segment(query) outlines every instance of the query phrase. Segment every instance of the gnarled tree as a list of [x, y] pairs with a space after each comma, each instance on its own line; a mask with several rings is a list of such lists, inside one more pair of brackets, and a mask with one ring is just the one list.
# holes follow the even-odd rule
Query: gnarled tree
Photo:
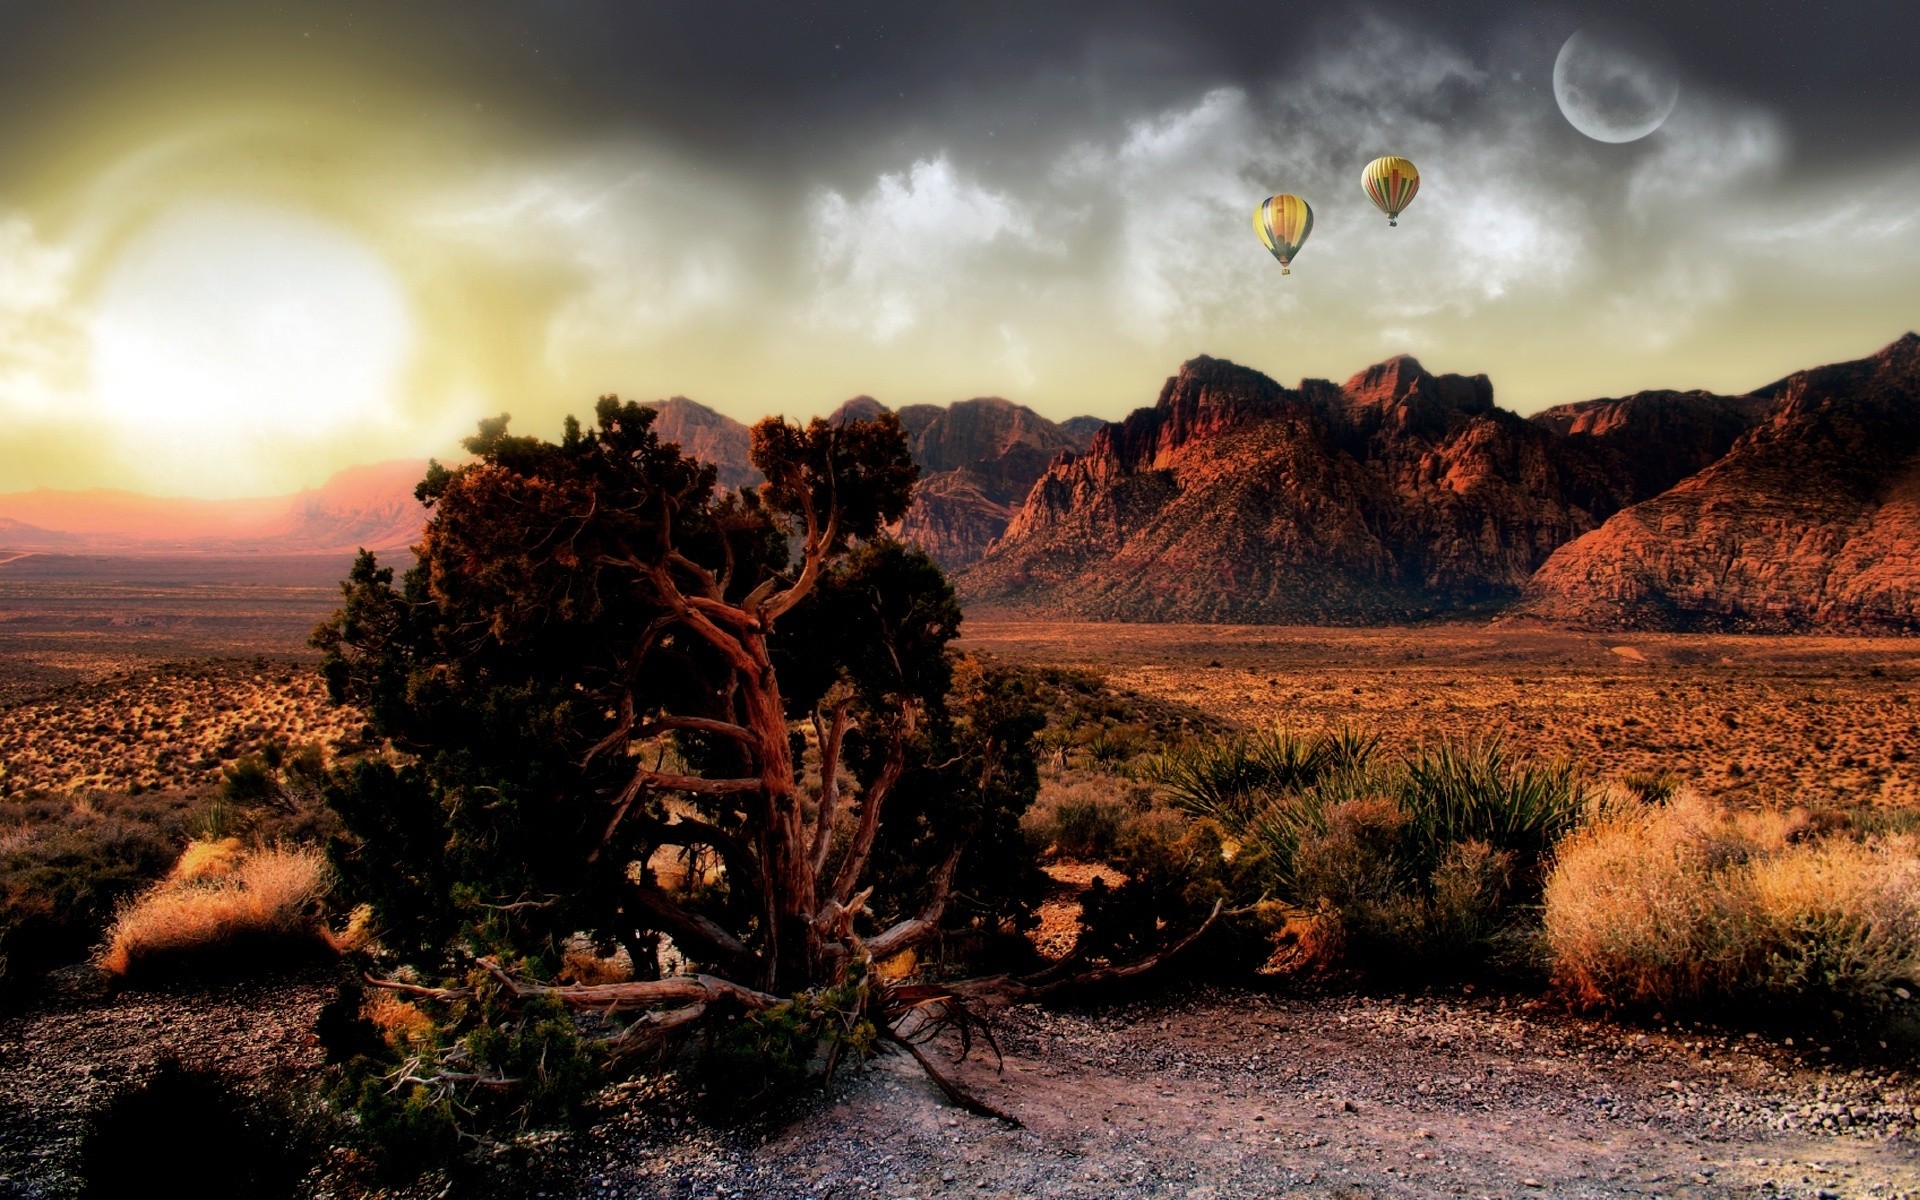
[[[345, 607], [316, 633], [333, 697], [365, 707], [373, 731], [397, 750], [336, 777], [329, 796], [349, 832], [333, 849], [347, 887], [375, 904], [385, 943], [444, 978], [468, 955], [481, 966], [468, 981], [396, 988], [415, 996], [506, 1012], [528, 1000], [642, 1013], [614, 1036], [627, 1049], [716, 1015], [763, 1009], [865, 980], [865, 966], [912, 951], [941, 932], [970, 859], [998, 888], [968, 889], [979, 919], [996, 922], [1032, 900], [1032, 870], [1008, 872], [1003, 851], [1036, 787], [1030, 739], [1040, 723], [1017, 680], [969, 665], [957, 681], [948, 649], [961, 613], [937, 567], [881, 532], [906, 509], [917, 473], [896, 418], [801, 427], [770, 418], [753, 428], [752, 459], [767, 481], [755, 491], [717, 492], [714, 470], [655, 437], [652, 409], [603, 397], [590, 431], [570, 420], [559, 443], [508, 434], [506, 417], [483, 422], [465, 466], [432, 469], [418, 491], [432, 515], [403, 585], [365, 553], [344, 586]], [[564, 941], [577, 934], [629, 952], [635, 978], [610, 985], [548, 982]], [[506, 1072], [467, 1043], [442, 1043], [436, 1069], [408, 1063], [401, 1082], [507, 1086]], [[930, 993], [877, 990], [861, 1001], [878, 1037]], [[688, 968], [660, 978], [662, 935]]]

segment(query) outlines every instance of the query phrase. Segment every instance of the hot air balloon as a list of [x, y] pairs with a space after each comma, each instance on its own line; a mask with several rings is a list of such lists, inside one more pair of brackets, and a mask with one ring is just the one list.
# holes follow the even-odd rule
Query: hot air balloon
[[1375, 205], [1389, 217], [1390, 226], [1397, 225], [1397, 217], [1411, 202], [1418, 190], [1420, 182], [1418, 170], [1410, 160], [1397, 156], [1385, 156], [1374, 160], [1364, 169], [1362, 181], [1365, 192]]
[[1253, 216], [1254, 227], [1261, 242], [1281, 265], [1283, 274], [1290, 274], [1290, 262], [1306, 241], [1312, 229], [1314, 217], [1311, 207], [1300, 197], [1288, 193], [1267, 198], [1257, 207]]

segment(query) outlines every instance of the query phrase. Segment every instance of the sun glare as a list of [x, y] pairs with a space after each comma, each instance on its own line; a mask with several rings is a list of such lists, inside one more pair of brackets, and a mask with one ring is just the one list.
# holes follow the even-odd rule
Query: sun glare
[[285, 446], [291, 441], [337, 437], [386, 422], [393, 414], [414, 344], [413, 316], [404, 290], [390, 268], [371, 247], [336, 225], [305, 215], [258, 205], [199, 202], [168, 209], [131, 240], [107, 270], [91, 326], [91, 372], [98, 401], [116, 423], [164, 456]]

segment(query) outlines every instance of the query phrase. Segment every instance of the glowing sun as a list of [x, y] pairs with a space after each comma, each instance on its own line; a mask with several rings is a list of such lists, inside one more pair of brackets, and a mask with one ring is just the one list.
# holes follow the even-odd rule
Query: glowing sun
[[148, 438], [157, 454], [286, 449], [289, 442], [342, 437], [392, 419], [413, 349], [414, 322], [406, 292], [379, 254], [347, 230], [318, 218], [255, 204], [197, 201], [167, 209], [128, 241], [105, 272], [91, 319], [91, 374], [98, 402], [125, 432]]

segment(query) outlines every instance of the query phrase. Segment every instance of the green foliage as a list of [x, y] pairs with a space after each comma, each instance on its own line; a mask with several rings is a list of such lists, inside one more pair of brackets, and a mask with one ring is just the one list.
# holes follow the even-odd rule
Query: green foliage
[[1424, 749], [1389, 761], [1378, 752], [1377, 738], [1351, 730], [1311, 734], [1274, 730], [1185, 746], [1154, 759], [1148, 769], [1172, 809], [1217, 826], [1236, 857], [1260, 864], [1229, 900], [1244, 907], [1266, 896], [1338, 920], [1348, 962], [1381, 975], [1463, 970], [1514, 950], [1533, 916], [1551, 845], [1577, 822], [1592, 797], [1587, 781], [1570, 765], [1517, 759], [1497, 740]]
[[1116, 853], [1121, 835], [1131, 814], [1126, 805], [1104, 800], [1069, 800], [1056, 808], [1048, 839], [1060, 855], [1067, 858], [1104, 860]]
[[1296, 792], [1312, 787], [1333, 773], [1363, 771], [1375, 752], [1378, 738], [1345, 728], [1308, 735], [1281, 727], [1224, 739], [1204, 740], [1168, 751], [1147, 763], [1145, 775], [1159, 784], [1177, 808], [1191, 814], [1223, 821], [1230, 827], [1243, 826], [1265, 806], [1270, 792]]
[[981, 970], [1032, 952], [1018, 932], [1030, 928], [1049, 883], [1021, 832], [1020, 822], [1039, 788], [1034, 737], [1045, 717], [1030, 674], [971, 658], [958, 659], [944, 715], [929, 723], [916, 766], [903, 777], [875, 851], [872, 873], [881, 925], [911, 914], [921, 902], [925, 881], [951, 846], [955, 829], [967, 831], [967, 845], [956, 874], [960, 881], [945, 915], [948, 948], [959, 965]]
[[480, 971], [468, 980], [474, 997], [437, 1009], [437, 1017], [402, 1035], [390, 1033], [386, 1038], [355, 1012], [358, 996], [344, 996], [324, 1013], [322, 1027], [330, 1057], [341, 1063], [331, 1086], [331, 1101], [352, 1118], [356, 1138], [371, 1154], [383, 1176], [400, 1180], [451, 1164], [465, 1146], [578, 1119], [585, 1103], [605, 1082], [606, 1054], [583, 1036], [575, 1019], [555, 1000], [543, 997], [508, 1002], [495, 981]]
[[810, 990], [773, 1007], [739, 1016], [712, 1032], [701, 1049], [695, 1073], [709, 1112], [728, 1119], [757, 1115], [791, 1100], [823, 1071], [830, 1072], [843, 1062], [862, 1062], [876, 1051], [881, 1031], [868, 1011], [873, 994], [864, 964], [856, 964], [843, 982], [831, 987]]
[[1543, 862], [1554, 841], [1576, 824], [1587, 804], [1589, 788], [1577, 768], [1566, 762], [1537, 763], [1517, 759], [1496, 739], [1462, 747], [1449, 744], [1418, 752], [1406, 761], [1404, 780], [1395, 795], [1411, 820], [1413, 838], [1424, 867], [1435, 867], [1448, 848], [1476, 840], [1512, 856], [1528, 890], [1537, 896]]

